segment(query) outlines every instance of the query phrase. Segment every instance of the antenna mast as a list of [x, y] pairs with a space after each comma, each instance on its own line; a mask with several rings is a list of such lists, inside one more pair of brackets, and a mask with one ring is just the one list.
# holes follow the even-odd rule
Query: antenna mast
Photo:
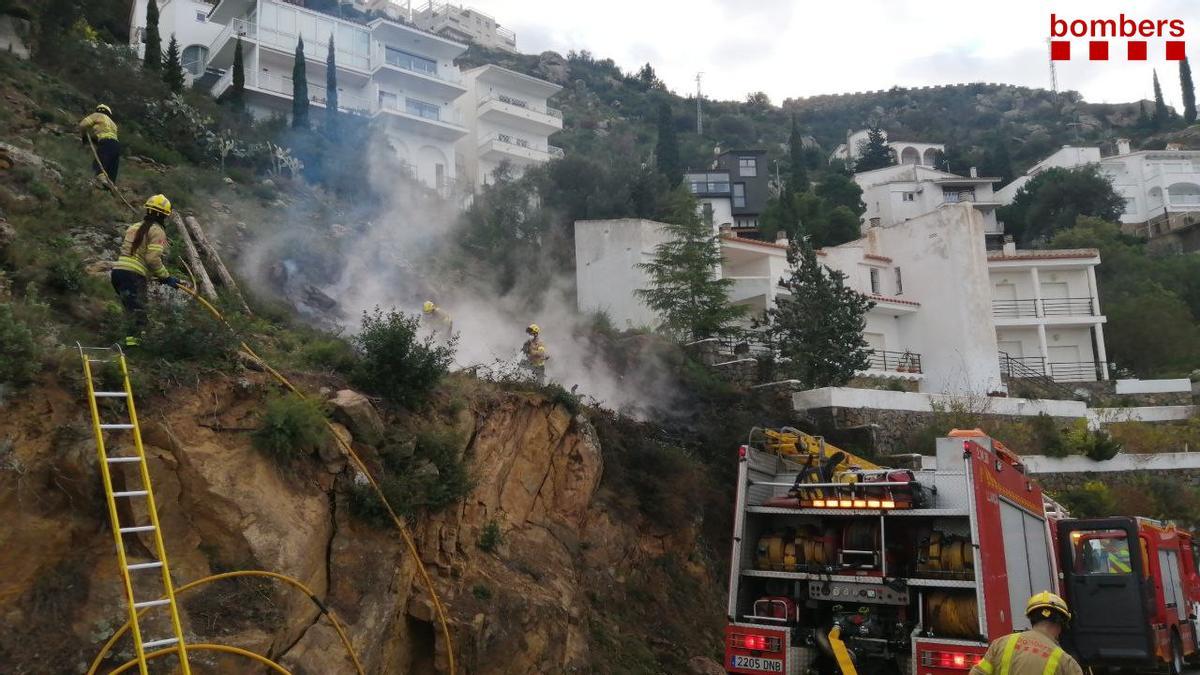
[[701, 83], [703, 72], [698, 72], [695, 78], [697, 86], [696, 95], [696, 113], [697, 135], [703, 135], [702, 103], [702, 96]]
[[[1056, 97], [1058, 93], [1058, 85], [1056, 67], [1053, 57], [1048, 52], [1050, 73], [1052, 90]], [[1050, 38], [1047, 39], [1048, 49], [1050, 48]]]

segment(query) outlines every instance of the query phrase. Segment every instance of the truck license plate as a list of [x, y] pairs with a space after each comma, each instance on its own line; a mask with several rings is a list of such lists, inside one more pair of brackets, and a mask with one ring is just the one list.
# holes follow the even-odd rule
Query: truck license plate
[[771, 659], [738, 655], [732, 655], [732, 667], [737, 668], [753, 670], [770, 673], [784, 673], [783, 662], [781, 659]]

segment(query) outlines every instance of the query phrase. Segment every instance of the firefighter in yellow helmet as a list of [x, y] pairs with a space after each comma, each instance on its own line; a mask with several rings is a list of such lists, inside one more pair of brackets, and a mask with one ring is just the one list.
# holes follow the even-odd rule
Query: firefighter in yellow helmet
[[972, 667], [969, 675], [1084, 675], [1078, 662], [1059, 646], [1059, 638], [1071, 617], [1071, 612], [1063, 599], [1054, 593], [1043, 591], [1032, 596], [1026, 605], [1025, 613], [1031, 624], [1031, 629], [1002, 637], [992, 642], [981, 662]]
[[93, 170], [97, 178], [102, 181], [106, 179], [116, 183], [119, 166], [120, 146], [117, 126], [113, 119], [113, 111], [107, 104], [96, 105], [95, 111], [82, 119], [78, 126], [81, 136], [81, 140], [86, 146], [89, 138], [92, 139], [99, 162], [93, 157]]
[[545, 362], [550, 358], [547, 352], [546, 347], [540, 336], [540, 327], [536, 324], [530, 324], [525, 331], [530, 336], [523, 345], [521, 350], [524, 357], [526, 366], [532, 373], [538, 384], [545, 384]]
[[432, 300], [428, 300], [423, 303], [422, 309], [423, 315], [423, 321], [435, 335], [447, 339], [452, 335], [453, 329], [453, 324], [450, 315], [432, 301]]
[[145, 214], [141, 222], [132, 224], [126, 229], [121, 246], [120, 255], [111, 272], [111, 282], [120, 299], [125, 312], [128, 326], [125, 341], [126, 346], [137, 346], [139, 334], [144, 330], [146, 322], [147, 286], [150, 278], [173, 287], [178, 287], [180, 281], [169, 273], [163, 262], [168, 243], [163, 224], [172, 211], [171, 202], [164, 196], [159, 194], [151, 197], [145, 202]]

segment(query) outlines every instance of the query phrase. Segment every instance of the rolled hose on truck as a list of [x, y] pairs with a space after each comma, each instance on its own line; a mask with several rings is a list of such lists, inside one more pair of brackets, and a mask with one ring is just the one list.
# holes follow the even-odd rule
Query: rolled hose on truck
[[956, 593], [944, 591], [935, 591], [925, 594], [924, 618], [927, 629], [940, 637], [971, 639], [977, 636], [979, 628], [978, 607], [974, 593]]

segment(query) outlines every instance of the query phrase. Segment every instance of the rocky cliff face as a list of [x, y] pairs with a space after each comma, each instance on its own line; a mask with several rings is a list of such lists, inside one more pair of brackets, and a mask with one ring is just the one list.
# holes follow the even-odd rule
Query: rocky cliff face
[[[718, 596], [706, 565], [695, 561], [695, 528], [667, 532], [608, 505], [601, 484], [603, 461], [599, 441], [587, 420], [535, 395], [490, 390], [472, 395], [466, 407], [439, 421], [456, 429], [474, 483], [465, 501], [413, 523], [413, 534], [451, 620], [460, 673], [614, 672], [612, 645], [642, 642], [637, 631], [656, 632], [655, 626], [624, 626], [625, 642], [612, 638], [616, 597], [636, 605], [638, 597], [620, 596], [624, 585], [666, 560], [685, 561], [666, 571], [709, 597]], [[415, 563], [392, 528], [383, 529], [354, 517], [347, 502], [354, 471], [325, 451], [283, 467], [251, 446], [246, 430], [253, 427], [267, 384], [245, 379], [220, 379], [142, 406], [144, 434], [166, 544], [177, 584], [230, 569], [264, 569], [299, 578], [343, 621], [368, 673], [431, 673], [445, 670], [447, 651]], [[0, 669], [7, 673], [81, 672], [126, 614], [89, 426], [78, 383], [56, 380], [7, 405], [0, 421], [0, 549], [5, 560], [0, 583]], [[187, 633], [192, 640], [234, 645], [273, 657], [298, 675], [355, 673], [332, 627], [309, 598], [290, 587], [252, 580], [222, 582], [180, 594]], [[194, 672], [257, 672], [243, 660], [197, 652], [193, 656]], [[721, 617], [711, 602], [706, 615], [668, 618], [696, 626], [676, 633], [710, 641]], [[148, 538], [128, 547], [133, 561], [149, 560], [152, 543]], [[132, 647], [124, 639], [102, 673], [131, 658]], [[158, 589], [149, 574], [137, 584], [140, 597], [156, 596]], [[167, 635], [169, 628], [160, 617], [150, 619], [146, 634]], [[375, 449], [354, 439], [355, 447], [370, 462]], [[654, 647], [684, 653], [690, 646], [672, 643]], [[122, 518], [138, 520], [142, 515], [125, 510]], [[497, 545], [480, 547], [481, 536]]]

